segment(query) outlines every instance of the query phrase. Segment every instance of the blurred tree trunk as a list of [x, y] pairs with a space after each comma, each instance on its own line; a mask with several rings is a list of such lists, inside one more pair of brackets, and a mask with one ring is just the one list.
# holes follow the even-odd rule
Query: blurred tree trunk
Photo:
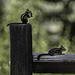
[[0, 0], [0, 25], [2, 23], [2, 19], [3, 11], [3, 0]]
[[[71, 30], [70, 29], [69, 38], [68, 39], [70, 40], [70, 42], [72, 42], [72, 37], [75, 36], [75, 27], [74, 24], [75, 24], [75, 22], [70, 22], [68, 18], [69, 15], [72, 14], [73, 10], [72, 10], [72, 7], [70, 7], [70, 4], [72, 1], [75, 1], [75, 0], [44, 0], [49, 2], [53, 2], [53, 3], [62, 2], [64, 4], [64, 9], [61, 12], [58, 12], [57, 11], [53, 13], [49, 13], [49, 14], [43, 13], [44, 14], [44, 20], [45, 18], [48, 18], [50, 19], [54, 17], [54, 18], [59, 18], [63, 22], [63, 31], [62, 31], [62, 36], [65, 36], [65, 31], [66, 31], [67, 26], [69, 26], [70, 25], [71, 26]], [[41, 8], [40, 10], [42, 10]], [[42, 11], [43, 12], [43, 11]], [[56, 13], [57, 12], [57, 13]], [[63, 15], [63, 16], [62, 15]]]
[[71, 26], [70, 35], [70, 40], [71, 42], [75, 40], [73, 39], [72, 39], [75, 35], [75, 22], [73, 22]]
[[4, 30], [4, 29], [2, 25], [3, 17], [4, 12], [3, 11], [4, 5], [3, 0], [0, 0], [0, 32], [3, 32]]

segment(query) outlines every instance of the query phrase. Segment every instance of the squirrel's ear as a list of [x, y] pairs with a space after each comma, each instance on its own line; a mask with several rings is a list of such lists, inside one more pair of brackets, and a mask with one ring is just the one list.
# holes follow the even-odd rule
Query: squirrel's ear
[[60, 45], [60, 48], [64, 47], [62, 46], [64, 45]]
[[25, 9], [28, 11], [29, 11], [29, 9]]
[[63, 45], [60, 46], [63, 47]]
[[29, 11], [29, 9], [26, 9], [25, 13]]

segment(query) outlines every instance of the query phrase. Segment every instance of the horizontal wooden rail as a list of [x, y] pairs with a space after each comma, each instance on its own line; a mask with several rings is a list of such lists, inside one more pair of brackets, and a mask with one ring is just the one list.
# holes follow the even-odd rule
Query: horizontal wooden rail
[[75, 54], [70, 54], [58, 55], [52, 56], [46, 55], [48, 56], [43, 56], [39, 59], [41, 60], [37, 60], [37, 56], [41, 53], [33, 53], [33, 72], [36, 73], [65, 73], [70, 74], [68, 73], [74, 74], [75, 72]]

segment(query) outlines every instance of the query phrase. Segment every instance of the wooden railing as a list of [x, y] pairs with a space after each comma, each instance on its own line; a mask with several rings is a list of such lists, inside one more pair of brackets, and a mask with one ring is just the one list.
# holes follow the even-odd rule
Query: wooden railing
[[38, 59], [37, 61], [37, 56], [41, 53], [33, 53], [32, 55], [32, 28], [31, 24], [27, 23], [29, 24], [15, 23], [11, 23], [10, 25], [9, 23], [10, 31], [10, 42], [11, 56], [11, 60], [10, 58], [11, 62], [11, 66], [10, 64], [11, 70], [10, 74], [13, 75], [32, 75], [32, 73], [69, 73], [74, 74], [75, 72], [75, 54], [66, 54], [62, 55], [48, 56], [50, 55], [46, 56], [42, 56], [39, 61]]

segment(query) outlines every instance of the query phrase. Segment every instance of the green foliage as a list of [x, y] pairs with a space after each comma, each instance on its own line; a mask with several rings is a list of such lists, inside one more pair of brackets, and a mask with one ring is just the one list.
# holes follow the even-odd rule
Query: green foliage
[[[2, 19], [2, 20], [0, 19], [0, 75], [9, 75], [10, 71], [10, 63], [9, 65], [10, 59], [10, 48], [9, 27], [6, 27], [6, 25], [10, 23], [21, 22], [20, 17], [21, 14], [24, 13], [27, 8], [31, 10], [33, 13], [33, 18], [30, 19], [30, 23], [32, 24], [32, 31], [33, 47], [33, 52], [40, 53], [44, 52], [47, 53], [49, 49], [51, 49], [53, 47], [57, 47], [62, 44], [67, 49], [66, 54], [67, 52], [70, 53], [75, 53], [74, 48], [75, 50], [75, 39], [74, 39], [75, 37], [72, 38], [73, 40], [72, 44], [69, 40], [70, 27], [71, 28], [67, 23], [68, 27], [67, 25], [66, 29], [64, 33], [64, 36], [61, 36], [61, 35], [63, 31], [63, 27], [64, 23], [60, 20], [61, 19], [56, 17], [57, 12], [59, 16], [61, 16], [62, 19], [69, 19], [70, 22], [74, 22], [75, 20], [74, 14], [75, 12], [74, 5], [75, 7], [75, 2], [71, 2], [69, 6], [70, 7], [72, 8], [73, 12], [67, 15], [64, 12], [65, 12], [64, 7], [64, 1], [66, 5], [67, 1], [64, 0], [56, 3], [52, 2], [48, 2], [45, 0], [6, 0], [4, 3], [4, 0], [3, 1], [3, 3], [0, 2], [1, 6], [0, 4], [1, 13], [0, 11], [0, 16]], [[54, 15], [53, 17], [50, 15]], [[71, 47], [71, 51], [69, 51], [70, 49]], [[58, 13], [62, 12], [61, 14]], [[2, 5], [2, 9], [1, 7]], [[52, 73], [51, 75], [53, 75]]]

